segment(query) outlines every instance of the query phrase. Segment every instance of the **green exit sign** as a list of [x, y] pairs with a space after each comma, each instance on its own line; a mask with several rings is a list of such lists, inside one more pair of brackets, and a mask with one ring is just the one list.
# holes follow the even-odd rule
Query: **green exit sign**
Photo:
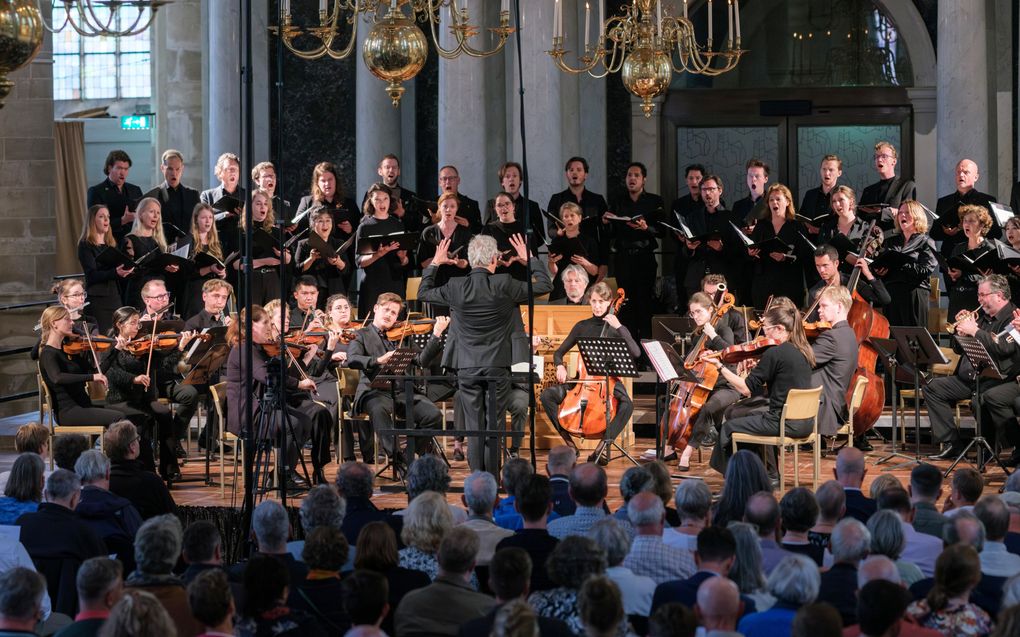
[[129, 116], [123, 116], [120, 118], [121, 128], [124, 130], [147, 130], [151, 129], [152, 119], [150, 115], [131, 115]]

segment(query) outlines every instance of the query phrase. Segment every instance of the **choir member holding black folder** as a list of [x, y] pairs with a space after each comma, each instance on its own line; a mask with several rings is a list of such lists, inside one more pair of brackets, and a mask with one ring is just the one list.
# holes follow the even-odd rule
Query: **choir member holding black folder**
[[334, 231], [342, 242], [355, 234], [361, 215], [354, 200], [344, 195], [337, 167], [331, 162], [319, 162], [313, 170], [309, 195], [303, 196], [299, 202], [294, 218], [289, 222], [300, 230], [311, 227], [310, 211], [320, 207], [328, 210], [333, 218]]
[[[929, 233], [934, 241], [942, 241], [938, 251], [947, 258], [954, 255], [954, 247], [967, 242], [961, 227], [964, 207], [978, 206], [989, 210], [990, 204], [996, 201], [995, 197], [978, 191], [975, 186], [979, 178], [978, 165], [969, 159], [963, 159], [956, 165], [955, 174], [956, 190], [951, 194], [938, 199], [935, 210], [937, 218]], [[1002, 229], [993, 223], [986, 234], [989, 239], [996, 239], [1002, 237]], [[968, 308], [973, 309], [973, 303]], [[951, 312], [948, 316], [955, 316]]]
[[117, 261], [109, 262], [100, 262], [99, 255], [108, 250], [118, 253], [110, 224], [109, 210], [104, 205], [93, 205], [88, 210], [78, 244], [78, 258], [84, 272], [85, 290], [90, 299], [90, 313], [94, 316], [101, 331], [105, 332], [111, 328], [113, 312], [123, 304], [118, 283], [132, 274], [133, 268], [132, 264]]
[[141, 189], [137, 186], [126, 182], [132, 162], [127, 153], [122, 150], [113, 150], [108, 155], [104, 164], [104, 174], [108, 176], [104, 181], [89, 188], [87, 194], [87, 205], [91, 207], [97, 205], [104, 205], [110, 213], [110, 224], [115, 240], [119, 243], [124, 237], [133, 221], [137, 204], [143, 197]]
[[991, 273], [991, 260], [996, 258], [995, 245], [985, 238], [993, 224], [991, 217], [984, 207], [967, 205], [960, 207], [958, 214], [965, 241], [953, 244], [949, 259], [945, 260], [943, 266], [948, 297], [948, 307], [947, 316], [954, 317], [962, 310], [972, 310], [977, 304], [977, 286], [983, 276]]
[[137, 214], [130, 233], [125, 236], [121, 251], [133, 259], [136, 265], [134, 273], [128, 277], [124, 300], [126, 304], [138, 308], [142, 308], [141, 290], [145, 283], [154, 279], [167, 279], [169, 275], [176, 275], [181, 269], [180, 260], [166, 253], [168, 246], [164, 236], [161, 220], [161, 209], [158, 200], [151, 198], [145, 198], [138, 203]]
[[[291, 253], [285, 246], [280, 250], [281, 237], [279, 228], [275, 228], [275, 219], [269, 194], [262, 190], [256, 190], [252, 196], [252, 214], [253, 226], [251, 295], [253, 304], [263, 305], [271, 300], [280, 298], [281, 294], [278, 268], [282, 263], [291, 264]], [[239, 225], [241, 233], [245, 231], [245, 215], [241, 215]], [[235, 260], [232, 265], [235, 269], [240, 267], [241, 260]]]
[[213, 279], [222, 279], [226, 277], [225, 257], [216, 228], [213, 209], [209, 204], [199, 203], [192, 210], [189, 234], [181, 241], [181, 246], [188, 246], [188, 255], [189, 263], [185, 291], [178, 307], [182, 316], [191, 317], [203, 308], [202, 293], [204, 282]]
[[[683, 256], [687, 263], [684, 277], [681, 282], [687, 298], [702, 290], [702, 280], [707, 275], [712, 274], [730, 278], [733, 272], [743, 265], [743, 251], [735, 236], [731, 222], [742, 223], [722, 204], [723, 184], [721, 177], [709, 173], [699, 183], [700, 204], [693, 207], [682, 217], [677, 217], [664, 224], [671, 229], [681, 242]], [[673, 229], [674, 222], [680, 226]]]
[[802, 263], [797, 261], [798, 251], [803, 257], [804, 251], [797, 248], [804, 245], [801, 235], [804, 231], [803, 225], [796, 221], [791, 191], [784, 185], [777, 182], [768, 188], [766, 195], [770, 216], [756, 224], [750, 236], [753, 245], [748, 245], [748, 254], [755, 260], [752, 290], [752, 300], [756, 308], [764, 310], [769, 296], [782, 296], [790, 298], [798, 306], [803, 305], [806, 288]]
[[805, 192], [797, 216], [804, 224], [809, 234], [813, 235], [818, 234], [822, 225], [831, 218], [833, 211], [831, 200], [836, 191], [838, 179], [842, 176], [842, 160], [836, 155], [830, 154], [824, 156], [821, 162], [819, 171], [821, 181], [820, 185]]
[[927, 327], [930, 285], [930, 278], [937, 268], [934, 243], [927, 233], [929, 222], [926, 212], [920, 203], [914, 200], [907, 200], [899, 208], [894, 220], [898, 231], [887, 238], [883, 245], [883, 250], [870, 265], [873, 272], [883, 280], [892, 300], [885, 310], [886, 316], [892, 326], [906, 326]]
[[214, 171], [215, 177], [221, 181], [219, 186], [203, 191], [200, 195], [200, 201], [209, 204], [222, 214], [216, 214], [217, 229], [228, 250], [237, 245], [237, 225], [234, 220], [241, 212], [247, 199], [247, 195], [245, 189], [239, 186], [240, 170], [240, 161], [237, 155], [228, 152], [220, 155], [215, 165]]
[[[460, 212], [460, 202], [457, 194], [448, 192], [440, 196], [438, 203], [439, 219], [436, 223], [427, 227], [422, 231], [415, 260], [423, 270], [431, 265], [439, 243], [446, 238], [450, 241], [448, 256], [455, 262], [440, 265], [435, 276], [436, 285], [441, 286], [453, 278], [466, 275], [470, 270], [467, 258], [467, 246], [473, 234], [469, 226], [460, 225], [456, 220]], [[432, 304], [433, 314], [438, 315], [448, 315], [449, 309], [445, 306]]]
[[840, 185], [833, 189], [829, 197], [834, 215], [825, 221], [820, 227], [817, 239], [818, 245], [829, 244], [838, 250], [840, 264], [847, 263], [852, 266], [847, 257], [858, 250], [858, 245], [869, 224], [856, 214], [856, 195], [851, 187], [844, 185]]
[[318, 292], [318, 309], [324, 309], [326, 297], [346, 292], [347, 271], [349, 267], [345, 250], [351, 245], [340, 238], [334, 228], [332, 212], [326, 209], [320, 209], [311, 214], [311, 229], [306, 238], [298, 242], [296, 252], [296, 277], [310, 276], [314, 278]]
[[410, 259], [407, 252], [413, 249], [417, 234], [407, 233], [401, 220], [389, 214], [391, 203], [390, 189], [385, 184], [377, 182], [369, 188], [361, 222], [356, 235], [357, 265], [365, 271], [359, 294], [359, 315], [366, 316], [380, 294], [390, 292], [403, 297], [406, 293], [406, 284]]
[[566, 266], [574, 264], [584, 269], [591, 281], [597, 281], [599, 275], [605, 265], [601, 258], [601, 251], [597, 239], [582, 231], [582, 210], [579, 205], [569, 201], [562, 204], [559, 210], [559, 216], [563, 226], [553, 237], [549, 245], [549, 270], [554, 282], [553, 290], [550, 295], [550, 301], [555, 301], [566, 296], [563, 282], [559, 274]]

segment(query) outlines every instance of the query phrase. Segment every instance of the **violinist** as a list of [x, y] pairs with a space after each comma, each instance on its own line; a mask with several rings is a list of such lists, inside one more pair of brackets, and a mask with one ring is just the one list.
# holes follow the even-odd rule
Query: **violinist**
[[[780, 344], [766, 349], [755, 367], [745, 379], [724, 366], [719, 359], [711, 359], [730, 386], [746, 397], [759, 393], [768, 386], [768, 408], [739, 418], [726, 418], [710, 461], [711, 467], [724, 475], [732, 450], [731, 436], [735, 431], [764, 435], [778, 435], [781, 415], [790, 389], [806, 389], [812, 387], [811, 369], [814, 363], [814, 356], [805, 336], [799, 313], [787, 298], [780, 303], [775, 303], [764, 315], [762, 329], [765, 337], [777, 340]], [[790, 436], [804, 436], [812, 431], [812, 421], [786, 421], [786, 430]], [[767, 464], [770, 468], [770, 475], [777, 479], [774, 451], [769, 453]]]
[[176, 455], [176, 441], [173, 418], [168, 407], [158, 402], [158, 395], [152, 368], [147, 371], [148, 361], [148, 349], [142, 350], [138, 356], [130, 350], [128, 343], [139, 336], [140, 315], [138, 309], [129, 306], [118, 309], [114, 314], [114, 327], [109, 334], [117, 339], [116, 347], [108, 351], [102, 363], [108, 379], [107, 404], [135, 420], [141, 419], [145, 424], [138, 430], [142, 438], [140, 460], [149, 471], [155, 470], [151, 444], [153, 424], [159, 441], [159, 473], [167, 483], [180, 480], [181, 474]]
[[[318, 289], [318, 298], [324, 300], [328, 295], [346, 292], [347, 263], [341, 254], [330, 257], [322, 254], [309, 243], [309, 238], [298, 241], [296, 253], [296, 276], [311, 278]], [[311, 231], [335, 252], [344, 241], [334, 230], [332, 213], [327, 209], [321, 209], [311, 214]]]
[[796, 262], [797, 258], [792, 246], [802, 245], [800, 234], [804, 231], [801, 223], [796, 221], [791, 191], [783, 184], [777, 183], [769, 187], [766, 195], [770, 216], [755, 225], [750, 237], [755, 243], [774, 237], [791, 247], [789, 251], [773, 250], [763, 255], [758, 248], [749, 249], [748, 253], [754, 260], [754, 274], [752, 278], [752, 298], [754, 307], [763, 309], [769, 296], [786, 296], [796, 303], [803, 300], [806, 288], [802, 266]]
[[[371, 308], [370, 303], [385, 292], [401, 296], [406, 292], [407, 274], [410, 260], [406, 250], [401, 250], [398, 242], [394, 241], [379, 246], [373, 253], [357, 255], [357, 266], [363, 270], [364, 276], [359, 289], [359, 314], [366, 315]], [[355, 244], [361, 244], [362, 237], [384, 235], [403, 232], [405, 228], [400, 218], [389, 213], [393, 203], [390, 188], [382, 183], [375, 183], [369, 188], [363, 210], [364, 215], [358, 230]]]
[[[951, 248], [950, 258], [957, 257], [967, 257], [976, 259], [988, 252], [994, 253], [995, 247], [986, 237], [993, 223], [989, 212], [982, 206], [964, 205], [959, 207], [959, 218], [966, 241], [955, 243]], [[964, 271], [949, 264], [945, 272], [948, 298], [948, 307], [947, 316], [955, 316], [961, 311], [973, 308], [977, 305], [977, 286], [983, 275], [991, 274], [991, 271], [979, 272], [975, 270]]]
[[362, 326], [352, 321], [352, 306], [347, 296], [342, 294], [334, 294], [326, 300], [326, 319], [324, 327], [330, 336], [327, 342], [327, 349], [331, 354], [331, 360], [334, 365], [341, 366], [346, 362], [347, 350], [350, 342], [354, 337], [354, 331]]
[[[589, 303], [593, 316], [575, 324], [554, 355], [557, 385], [551, 386], [542, 391], [540, 400], [550, 421], [560, 434], [566, 444], [576, 450], [576, 445], [571, 434], [561, 427], [558, 416], [560, 407], [572, 385], [565, 384], [568, 378], [564, 358], [567, 352], [575, 346], [579, 337], [623, 338], [626, 342], [630, 353], [635, 359], [641, 355], [641, 350], [626, 326], [622, 325], [618, 317], [609, 311], [614, 297], [612, 290], [605, 282], [597, 282], [591, 289], [589, 296]], [[616, 383], [613, 395], [618, 402], [616, 413], [609, 424], [609, 439], [614, 440], [624, 428], [633, 410], [633, 403], [622, 382]], [[602, 443], [599, 448], [589, 456], [588, 461], [604, 463], [605, 456], [601, 454]]]
[[874, 273], [883, 281], [892, 299], [884, 311], [891, 325], [926, 327], [928, 323], [928, 312], [930, 288], [930, 278], [937, 268], [934, 243], [927, 233], [929, 223], [926, 213], [920, 203], [914, 200], [907, 200], [900, 205], [894, 220], [898, 231], [887, 238], [882, 249], [900, 252], [907, 258], [903, 266], [893, 269], [882, 267], [874, 269]]
[[[379, 296], [372, 310], [373, 322], [360, 329], [348, 349], [348, 363], [351, 368], [362, 371], [353, 406], [355, 412], [368, 414], [370, 426], [379, 429], [392, 429], [394, 424], [393, 414], [404, 414], [406, 402], [402, 383], [397, 383], [395, 403], [390, 392], [371, 388], [372, 381], [400, 345], [400, 341], [393, 341], [386, 335], [403, 309], [403, 301], [397, 294], [385, 293]], [[443, 424], [443, 417], [438, 408], [423, 395], [416, 392], [412, 398], [412, 417], [415, 428], [441, 429]], [[407, 472], [402, 454], [395, 453], [393, 437], [387, 435], [380, 438], [383, 448], [399, 472]], [[432, 359], [440, 346], [439, 335], [434, 331], [425, 348], [415, 359], [418, 364]], [[360, 445], [366, 462], [375, 457], [374, 443], [370, 431], [360, 430]], [[414, 437], [412, 444], [417, 455], [423, 454], [429, 444], [424, 437]]]
[[[559, 214], [563, 225], [549, 247], [548, 263], [551, 276], [554, 282], [554, 288], [550, 296], [550, 301], [555, 301], [566, 296], [563, 283], [557, 275], [562, 270], [571, 265], [582, 268], [589, 280], [598, 280], [600, 273], [606, 270], [598, 240], [589, 234], [583, 234], [581, 229], [582, 211], [578, 203], [566, 202], [560, 207]], [[566, 246], [565, 240], [576, 241], [582, 249], [579, 253], [574, 249], [566, 253], [558, 246]], [[556, 253], [557, 249], [564, 253]]]
[[[195, 207], [191, 215], [190, 232], [188, 236], [182, 239], [182, 245], [189, 245], [188, 258], [193, 261], [198, 253], [205, 253], [214, 257], [222, 262], [225, 256], [216, 227], [214, 210], [209, 204], [199, 203]], [[192, 262], [186, 286], [186, 292], [181, 300], [183, 305], [182, 314], [190, 318], [199, 312], [203, 306], [202, 297], [204, 293], [204, 284], [211, 280], [223, 280], [226, 276], [226, 269], [216, 264], [196, 268]]]
[[184, 330], [189, 331], [199, 331], [212, 327], [229, 326], [232, 320], [231, 316], [225, 311], [228, 302], [233, 293], [233, 287], [227, 282], [218, 278], [205, 280], [201, 289], [202, 309], [190, 317], [185, 323]]
[[[436, 277], [438, 286], [444, 284], [452, 278], [466, 275], [469, 271], [467, 256], [467, 247], [472, 235], [472, 230], [458, 222], [459, 202], [456, 193], [444, 193], [438, 200], [439, 218], [436, 223], [425, 228], [422, 233], [418, 248], [416, 260], [423, 270], [431, 265], [439, 243], [446, 238], [450, 240], [450, 252], [455, 253], [451, 258], [450, 262], [439, 265]], [[448, 307], [432, 304], [433, 313], [448, 315], [449, 311]]]
[[[858, 362], [859, 347], [854, 330], [847, 320], [853, 302], [850, 290], [839, 283], [835, 283], [820, 290], [817, 305], [818, 320], [828, 322], [832, 327], [821, 332], [811, 345], [815, 363], [812, 375], [812, 386], [823, 386], [822, 403], [818, 417], [818, 430], [821, 435], [832, 436], [848, 418], [846, 396]], [[861, 449], [864, 441], [855, 440], [855, 446]], [[863, 291], [859, 284], [858, 291]]]
[[299, 277], [294, 285], [292, 294], [295, 301], [294, 311], [289, 313], [290, 321], [287, 328], [305, 330], [314, 324], [315, 328], [320, 331], [324, 328], [321, 318], [325, 318], [323, 312], [317, 309], [319, 296], [319, 289], [314, 278], [308, 275]]
[[[814, 252], [814, 265], [821, 280], [810, 288], [808, 296], [811, 303], [811, 311], [803, 318], [807, 321], [812, 322], [820, 320], [817, 300], [821, 291], [834, 286], [845, 286], [852, 276], [839, 268], [839, 254], [837, 249], [830, 245], [824, 244], [817, 247]], [[891, 302], [891, 298], [882, 281], [876, 277], [870, 269], [867, 259], [856, 259], [854, 266], [860, 273], [856, 288], [866, 302], [879, 307], [884, 306]]]
[[133, 273], [133, 268], [126, 268], [122, 265], [112, 268], [101, 267], [97, 261], [99, 254], [108, 248], [116, 246], [110, 223], [110, 213], [104, 205], [95, 205], [88, 209], [78, 244], [78, 258], [83, 270], [86, 285], [85, 291], [91, 295], [90, 313], [95, 316], [100, 331], [108, 331], [112, 326], [112, 313], [122, 305], [119, 284]]
[[[745, 317], [741, 311], [735, 308], [730, 308], [722, 317], [716, 327], [717, 332], [721, 324], [729, 328], [736, 342], [742, 340], [750, 340]], [[700, 291], [712, 298], [716, 298], [721, 289], [729, 290], [726, 277], [721, 274], [707, 274], [701, 281]]]
[[[982, 433], [993, 445], [997, 427], [1016, 422], [1012, 407], [1017, 387], [1014, 379], [1020, 372], [1020, 348], [1010, 337], [998, 335], [1010, 327], [1016, 307], [1012, 302], [1008, 283], [1003, 275], [991, 275], [982, 278], [978, 285], [979, 310], [975, 312], [965, 311], [956, 316], [955, 332], [964, 336], [971, 336], [980, 341], [1005, 376], [1002, 380], [982, 377], [980, 398]], [[954, 460], [967, 446], [954, 422], [953, 406], [960, 400], [971, 398], [975, 387], [974, 370], [968, 358], [962, 357], [953, 375], [933, 379], [926, 386], [924, 392], [933, 435], [942, 445], [940, 451], [929, 458], [937, 460]], [[954, 342], [954, 350], [961, 351], [958, 344]], [[979, 465], [985, 464], [979, 455]]]
[[[266, 363], [269, 357], [261, 346], [273, 341], [270, 315], [259, 304], [251, 307], [252, 317], [252, 329], [250, 340], [245, 333], [245, 309], [241, 313], [238, 320], [233, 322], [228, 331], [227, 341], [231, 347], [226, 366], [227, 398], [227, 430], [238, 436], [243, 435], [244, 419], [243, 409], [244, 405], [243, 392], [248, 390], [245, 385], [245, 348], [252, 348], [252, 376], [256, 385], [249, 390], [255, 394], [253, 408], [254, 418], [258, 419], [260, 410], [275, 409], [275, 405], [259, 404], [258, 400], [269, 383]], [[290, 470], [283, 480], [288, 491], [307, 488], [307, 482], [296, 474], [298, 455], [313, 426], [308, 416], [297, 409], [287, 406], [286, 417], [290, 427], [287, 431], [286, 465]], [[312, 391], [316, 384], [310, 379], [299, 380], [286, 374], [284, 380], [288, 391]], [[278, 440], [279, 427], [284, 418], [277, 417], [272, 420], [278, 429], [268, 433]]]
[[[252, 274], [250, 282], [252, 303], [262, 305], [273, 299], [279, 299], [281, 295], [278, 267], [282, 264], [291, 264], [291, 252], [285, 248], [282, 253], [278, 247], [273, 246], [270, 253], [257, 245], [253, 245]], [[279, 229], [274, 226], [275, 218], [269, 193], [261, 189], [254, 191], [252, 198], [252, 219], [255, 229], [261, 229], [275, 238], [279, 244]], [[239, 227], [242, 234], [246, 228], [246, 215], [242, 214], [239, 219]], [[233, 263], [234, 269], [240, 269], [241, 259]]]
[[[122, 250], [136, 261], [153, 251], [167, 252], [168, 245], [163, 234], [160, 204], [156, 198], [146, 197], [138, 203], [137, 212], [130, 232], [125, 236]], [[179, 272], [179, 266], [170, 264], [160, 271], [150, 268], [137, 268], [127, 279], [127, 285], [125, 293], [125, 304], [142, 308], [140, 296], [142, 287], [151, 280], [162, 280]]]

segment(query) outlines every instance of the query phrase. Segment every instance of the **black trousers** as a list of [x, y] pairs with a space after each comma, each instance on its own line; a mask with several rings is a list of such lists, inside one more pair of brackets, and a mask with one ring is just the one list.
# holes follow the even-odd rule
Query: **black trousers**
[[654, 304], [654, 293], [657, 274], [657, 264], [653, 250], [636, 253], [617, 253], [614, 265], [614, 272], [618, 285], [624, 289], [629, 301], [621, 308], [620, 319], [627, 327], [635, 341], [651, 337], [651, 320]]
[[286, 441], [285, 461], [289, 473], [293, 473], [297, 468], [300, 450], [311, 435], [314, 425], [312, 419], [300, 409], [289, 405], [283, 410], [263, 411], [261, 404], [254, 418], [256, 425], [262, 430], [256, 430], [257, 439], [269, 438], [278, 448], [282, 429], [285, 431]]
[[[721, 473], [725, 474], [729, 459], [733, 455], [732, 448], [732, 435], [739, 432], [766, 436], [771, 435], [775, 436], [779, 434], [780, 428], [780, 415], [767, 411], [753, 413], [747, 416], [726, 421], [723, 425], [718, 442], [713, 450], [710, 462], [711, 467]], [[787, 420], [786, 425], [786, 435], [796, 437], [805, 436], [812, 431], [812, 420]], [[777, 449], [770, 447], [766, 457], [766, 465], [769, 470], [770, 475], [777, 475], [775, 468], [775, 457]]]
[[[372, 391], [362, 399], [361, 411], [369, 416], [371, 426], [377, 429], [394, 429], [393, 414], [404, 415], [406, 411], [406, 402], [403, 395], [398, 393], [396, 403], [388, 393]], [[442, 427], [442, 415], [437, 407], [422, 394], [413, 395], [411, 420], [415, 429], [438, 429]], [[383, 434], [380, 438], [381, 444], [387, 455], [392, 456], [394, 452], [394, 436]], [[412, 444], [416, 455], [424, 453], [429, 441], [425, 437], [414, 436]], [[375, 451], [371, 436], [366, 444], [363, 440], [362, 448], [364, 458], [374, 458]]]
[[[939, 442], [954, 444], [959, 443], [961, 436], [954, 422], [954, 406], [961, 400], [972, 398], [974, 390], [974, 382], [966, 380], [957, 375], [933, 379], [924, 389], [924, 399], [928, 409], [933, 438]], [[1020, 387], [1016, 382], [981, 378], [980, 402], [971, 406], [980, 416], [981, 434], [994, 443], [1000, 427], [1011, 441], [1016, 437], [1016, 416], [1013, 410], [1013, 403], [1020, 395]]]
[[197, 410], [199, 402], [199, 391], [196, 386], [183, 384], [179, 382], [172, 381], [164, 383], [161, 387], [160, 395], [167, 398], [177, 405], [173, 418], [174, 434], [178, 440], [186, 437], [188, 427], [192, 418]]
[[69, 408], [61, 410], [56, 414], [56, 422], [61, 426], [94, 426], [101, 425], [105, 427], [122, 420], [130, 420], [136, 427], [144, 441], [140, 446], [140, 454], [139, 459], [145, 468], [155, 471], [155, 465], [151, 443], [144, 442], [146, 439], [151, 441], [151, 435], [147, 436], [149, 427], [147, 416], [141, 411], [126, 407], [118, 408], [112, 405], [107, 407], [83, 407], [76, 405]]
[[[566, 444], [572, 447], [576, 447], [573, 437], [560, 425], [558, 415], [560, 406], [564, 400], [568, 392], [574, 385], [564, 385], [552, 385], [541, 392], [540, 400], [549, 419], [560, 434]], [[622, 382], [618, 382], [614, 389], [614, 397], [618, 400], [616, 413], [609, 423], [609, 438], [614, 441], [625, 426], [633, 411], [633, 403]]]
[[928, 321], [929, 289], [911, 288], [899, 283], [887, 284], [887, 290], [893, 300], [883, 310], [891, 326], [906, 326], [927, 327]]
[[696, 449], [700, 448], [702, 441], [712, 428], [721, 429], [723, 421], [723, 414], [727, 408], [740, 399], [740, 393], [728, 386], [724, 386], [714, 390], [709, 397], [696, 417], [689, 440], [688, 445]]
[[[456, 406], [463, 414], [463, 425], [466, 431], [484, 431], [495, 432], [503, 429], [504, 417], [511, 387], [509, 368], [489, 367], [473, 367], [458, 369], [458, 390], [456, 396]], [[469, 442], [467, 455], [470, 468], [474, 471], [488, 471], [495, 475], [499, 474], [499, 456], [500, 438], [484, 436]]]
[[[158, 440], [159, 474], [165, 476], [168, 472], [179, 470], [175, 449], [176, 438], [172, 416], [168, 407], [156, 401], [142, 403], [123, 402], [109, 405], [111, 408], [122, 412], [136, 424], [141, 439], [139, 459], [143, 466], [151, 470], [155, 470], [152, 440]], [[136, 421], [143, 423], [140, 427]]]

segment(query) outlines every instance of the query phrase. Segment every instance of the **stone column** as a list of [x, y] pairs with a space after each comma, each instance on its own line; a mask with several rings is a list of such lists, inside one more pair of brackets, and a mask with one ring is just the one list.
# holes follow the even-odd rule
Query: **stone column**
[[[378, 164], [385, 154], [392, 153], [401, 156], [402, 109], [413, 109], [413, 94], [409, 91], [404, 94], [399, 107], [394, 107], [385, 89], [386, 84], [374, 76], [365, 65], [362, 54], [364, 41], [373, 25], [372, 21], [359, 18], [357, 50], [352, 54], [352, 63], [356, 65], [356, 110], [357, 114], [356, 143], [357, 192], [351, 195], [359, 205], [364, 194], [371, 183], [379, 180], [377, 173]], [[413, 158], [402, 158], [402, 165], [413, 163]]]
[[206, 187], [205, 176], [206, 148], [203, 142], [204, 136], [202, 110], [203, 95], [202, 78], [203, 74], [202, 53], [203, 46], [201, 0], [182, 0], [161, 8], [153, 25], [154, 93], [153, 97], [156, 116], [156, 142], [153, 165], [158, 167], [162, 152], [170, 148], [179, 149], [185, 158], [186, 166], [183, 180], [186, 185], [202, 190]]
[[[270, 44], [275, 45], [275, 38], [271, 38], [268, 30], [270, 25], [278, 25], [279, 17], [275, 15], [269, 16], [269, 0], [253, 0], [252, 5], [253, 20], [252, 29], [252, 41], [253, 53], [252, 60], [254, 128], [253, 158], [256, 163], [272, 160], [271, 153], [272, 132], [270, 126], [270, 106], [271, 96], [270, 92], [269, 51]], [[242, 183], [247, 183], [248, 179], [242, 179]]]
[[663, 195], [664, 200], [669, 201], [673, 196], [669, 194], [664, 195], [661, 191], [662, 183], [661, 177], [662, 139], [662, 110], [665, 100], [663, 96], [654, 98], [655, 109], [650, 117], [645, 117], [641, 107], [642, 102], [640, 98], [631, 95], [632, 155], [632, 161], [642, 162], [648, 169], [645, 190], [651, 193]]
[[914, 116], [913, 143], [914, 147], [914, 179], [917, 189], [917, 195], [920, 201], [927, 202], [936, 201], [940, 194], [946, 194], [955, 188], [950, 184], [949, 190], [944, 192], [938, 189], [936, 183], [936, 167], [932, 158], [937, 157], [937, 130], [936, 126], [937, 110], [936, 89], [932, 87], [916, 87], [906, 89], [913, 108]]
[[212, 187], [219, 183], [214, 174], [215, 163], [220, 154], [230, 151], [238, 155], [241, 151], [241, 105], [240, 68], [241, 64], [239, 44], [241, 35], [240, 26], [241, 16], [238, 4], [233, 2], [205, 2], [206, 18], [206, 67], [207, 87], [204, 108], [208, 125], [206, 141], [206, 187]]

